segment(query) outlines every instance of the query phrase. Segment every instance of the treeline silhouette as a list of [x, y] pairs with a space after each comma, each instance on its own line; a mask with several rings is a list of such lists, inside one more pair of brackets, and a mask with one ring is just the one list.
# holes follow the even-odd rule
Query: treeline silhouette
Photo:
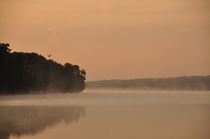
[[87, 82], [87, 88], [92, 89], [133, 89], [152, 90], [210, 90], [210, 76], [182, 76], [184, 77], [165, 78], [148, 78], [142, 79], [122, 80], [109, 80], [95, 81]]
[[42, 56], [36, 53], [12, 52], [9, 47], [10, 45], [6, 43], [0, 43], [0, 94], [6, 94], [4, 93], [15, 94], [19, 93], [38, 92], [54, 91], [65, 92], [80, 92], [85, 89], [85, 77], [86, 73], [84, 69], [80, 70], [80, 68], [78, 65], [74, 65], [67, 63], [63, 65], [56, 62], [50, 59], [49, 60]]

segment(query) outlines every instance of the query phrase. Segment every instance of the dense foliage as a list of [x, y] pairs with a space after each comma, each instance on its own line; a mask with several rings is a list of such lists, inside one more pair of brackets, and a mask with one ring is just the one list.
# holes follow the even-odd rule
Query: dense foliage
[[42, 56], [36, 53], [11, 52], [11, 49], [9, 49], [9, 44], [0, 43], [0, 93], [9, 93], [14, 94], [18, 93], [39, 92], [53, 91], [70, 92], [81, 92], [85, 87], [85, 77], [86, 73], [85, 70], [80, 70], [79, 65], [74, 65], [67, 63], [62, 65], [50, 59], [49, 60]]

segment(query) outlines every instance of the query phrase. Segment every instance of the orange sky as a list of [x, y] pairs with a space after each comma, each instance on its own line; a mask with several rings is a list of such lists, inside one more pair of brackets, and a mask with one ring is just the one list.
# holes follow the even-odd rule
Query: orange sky
[[10, 43], [12, 49], [18, 51], [37, 52], [45, 56], [52, 53], [52, 58], [60, 63], [68, 62], [79, 65], [87, 70], [87, 76], [88, 80], [108, 79], [123, 79], [149, 77], [161, 77], [191, 75], [203, 75], [210, 74], [210, 4], [209, 0], [113, 0], [20, 0], [0, 0], [1, 9], [0, 10], [0, 42], [6, 42]]

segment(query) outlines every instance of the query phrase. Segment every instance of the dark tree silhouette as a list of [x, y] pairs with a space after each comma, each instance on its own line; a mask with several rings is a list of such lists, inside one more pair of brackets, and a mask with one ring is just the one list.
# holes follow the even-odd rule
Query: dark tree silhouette
[[10, 49], [9, 48], [10, 45], [7, 43], [0, 43], [0, 54], [7, 54], [12, 50]]
[[9, 44], [0, 43], [0, 93], [7, 93], [14, 94], [18, 93], [37, 92], [53, 91], [72, 92], [80, 92], [85, 89], [85, 79], [86, 72], [77, 65], [73, 65], [69, 63], [62, 65], [52, 60], [48, 60], [44, 57], [36, 53], [11, 52], [11, 49], [9, 49]]

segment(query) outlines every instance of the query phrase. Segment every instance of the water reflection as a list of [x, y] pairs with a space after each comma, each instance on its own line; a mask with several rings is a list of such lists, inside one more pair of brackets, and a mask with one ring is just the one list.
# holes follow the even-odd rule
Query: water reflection
[[0, 139], [8, 139], [12, 135], [16, 136], [20, 136], [28, 134], [36, 134], [42, 131], [47, 128], [62, 122], [69, 124], [73, 122], [78, 121], [81, 117], [85, 116], [85, 108], [81, 106], [0, 106]]

